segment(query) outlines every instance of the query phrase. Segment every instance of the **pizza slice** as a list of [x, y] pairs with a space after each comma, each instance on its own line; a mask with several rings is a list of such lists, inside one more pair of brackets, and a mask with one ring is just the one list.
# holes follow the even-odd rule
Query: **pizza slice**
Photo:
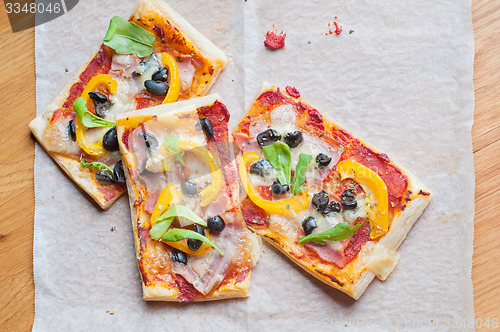
[[128, 21], [119, 17], [113, 17], [103, 42], [97, 51], [74, 79], [49, 105], [46, 110], [30, 123], [30, 128], [39, 142], [68, 175], [105, 210], [126, 190], [116, 135], [115, 118], [120, 113], [205, 95], [227, 62], [225, 54], [196, 30], [169, 6], [160, 0], [141, 0], [136, 9]]
[[117, 122], [118, 139], [123, 158], [129, 196], [135, 240], [137, 260], [142, 279], [144, 300], [153, 300], [190, 302], [247, 296], [252, 268], [260, 256], [260, 238], [247, 229], [239, 205], [239, 192], [238, 177], [232, 144], [228, 142], [228, 128], [229, 113], [216, 94], [119, 115]]
[[335, 124], [309, 105], [301, 101], [299, 92], [290, 86], [284, 90], [264, 84], [250, 108], [233, 133], [234, 142], [241, 148], [242, 155], [239, 161], [239, 171], [241, 180], [246, 192], [242, 202], [242, 211], [249, 228], [262, 237], [315, 277], [358, 300], [374, 277], [385, 280], [398, 262], [399, 255], [396, 251], [412, 226], [424, 210], [431, 198], [429, 191], [412, 175], [395, 164], [387, 155], [377, 151]]

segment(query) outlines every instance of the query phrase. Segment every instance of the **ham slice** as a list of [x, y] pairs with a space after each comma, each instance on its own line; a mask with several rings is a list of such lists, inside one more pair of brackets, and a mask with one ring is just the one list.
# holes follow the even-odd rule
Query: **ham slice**
[[214, 232], [212, 241], [222, 250], [224, 256], [220, 255], [216, 250], [209, 250], [206, 254], [198, 256], [188, 255], [188, 264], [186, 265], [176, 262], [172, 265], [172, 272], [183, 277], [188, 282], [193, 285], [196, 290], [205, 295], [207, 294], [219, 285], [230, 271], [244, 247], [247, 235], [241, 215], [230, 211], [220, 215], [225, 221], [226, 225], [223, 231], [218, 234]]
[[346, 260], [344, 254], [344, 250], [349, 243], [350, 239], [346, 239], [335, 243], [335, 246], [333, 247], [329, 245], [322, 245], [314, 243], [309, 243], [305, 245], [315, 252], [318, 256], [318, 257], [327, 262], [331, 263], [335, 263], [339, 268], [343, 268], [346, 264]]

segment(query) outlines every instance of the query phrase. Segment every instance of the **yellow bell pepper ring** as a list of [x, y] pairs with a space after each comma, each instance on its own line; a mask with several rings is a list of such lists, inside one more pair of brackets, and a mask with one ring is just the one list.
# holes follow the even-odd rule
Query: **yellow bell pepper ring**
[[174, 204], [179, 203], [180, 197], [175, 185], [169, 184], [161, 191], [158, 199], [154, 208], [150, 220], [150, 224], [152, 228], [155, 224], [157, 219], [168, 209]]
[[[194, 154], [211, 168], [212, 180], [211, 184], [201, 191], [198, 195], [201, 199], [200, 205], [203, 207], [211, 203], [218, 195], [220, 191], [222, 183], [222, 173], [220, 168], [216, 164], [212, 155], [209, 150], [191, 141], [181, 140], [179, 142], [179, 151], [188, 151]], [[173, 164], [173, 154], [167, 151], [165, 146], [162, 146], [160, 150], [161, 154], [167, 157], [167, 159], [163, 164], [164, 171], [170, 171]]]
[[337, 168], [342, 180], [350, 178], [356, 181], [363, 189], [365, 191], [367, 204], [366, 205], [371, 228], [370, 237], [371, 239], [375, 239], [387, 233], [389, 228], [388, 217], [388, 193], [386, 184], [377, 173], [362, 164], [349, 160], [345, 160], [337, 163]]
[[[107, 152], [102, 145], [102, 140], [92, 142], [85, 139], [85, 128], [80, 119], [76, 115], [74, 122], [75, 126], [76, 140], [78, 144], [86, 153], [90, 155], [101, 156], [106, 154]], [[87, 106], [91, 101], [88, 93], [94, 91], [98, 86], [104, 85], [108, 90], [110, 94], [116, 94], [117, 84], [116, 80], [109, 75], [105, 74], [100, 74], [93, 77], [88, 83], [86, 87], [82, 93], [82, 96], [85, 100]]]
[[292, 211], [296, 213], [307, 209], [310, 204], [311, 199], [308, 191], [304, 191], [291, 198], [284, 199], [273, 201], [262, 199], [254, 190], [248, 177], [247, 166], [262, 158], [261, 156], [255, 152], [246, 152], [243, 156], [239, 166], [240, 177], [243, 185], [251, 201], [258, 206], [267, 212], [267, 213], [274, 214], [286, 215]]
[[163, 52], [161, 56], [161, 60], [163, 65], [168, 69], [168, 74], [170, 78], [169, 87], [167, 94], [162, 104], [174, 102], [178, 99], [180, 92], [180, 75], [178, 66], [174, 58], [170, 54]]

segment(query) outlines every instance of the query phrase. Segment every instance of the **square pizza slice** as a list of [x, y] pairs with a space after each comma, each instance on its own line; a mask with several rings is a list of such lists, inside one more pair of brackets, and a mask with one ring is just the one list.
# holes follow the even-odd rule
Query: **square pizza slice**
[[117, 124], [118, 138], [127, 180], [138, 264], [143, 284], [143, 296], [145, 300], [179, 301], [183, 302], [212, 300], [247, 296], [252, 268], [260, 256], [260, 238], [247, 229], [239, 205], [239, 184], [232, 143], [228, 141], [228, 127], [229, 113], [216, 94], [208, 96], [123, 114], [118, 117]]
[[430, 200], [431, 194], [415, 177], [395, 164], [386, 154], [379, 152], [328, 119], [317, 110], [301, 100], [299, 92], [290, 86], [283, 90], [265, 83], [233, 134], [234, 141], [243, 152], [239, 160], [239, 173], [245, 192], [242, 203], [242, 211], [249, 228], [261, 236], [316, 278], [346, 293], [355, 299], [360, 297], [374, 277], [385, 280], [398, 262], [399, 256], [397, 249]]
[[205, 95], [227, 62], [225, 54], [196, 30], [169, 6], [160, 0], [141, 0], [128, 21], [116, 16], [111, 19], [109, 28], [99, 49], [77, 75], [48, 106], [46, 111], [36, 117], [30, 124], [30, 128], [38, 141], [68, 175], [105, 210], [126, 190], [121, 170], [120, 155], [116, 138], [115, 118], [120, 113]]

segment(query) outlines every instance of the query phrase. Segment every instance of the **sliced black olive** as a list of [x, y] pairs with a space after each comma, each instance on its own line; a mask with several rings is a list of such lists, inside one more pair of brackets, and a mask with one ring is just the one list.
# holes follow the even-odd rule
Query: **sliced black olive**
[[212, 139], [213, 137], [213, 127], [209, 119], [205, 118], [201, 118], [196, 125], [196, 129], [198, 130], [202, 129], [207, 139]]
[[260, 147], [270, 145], [280, 140], [281, 136], [276, 130], [272, 129], [267, 129], [257, 135], [257, 141]]
[[294, 148], [298, 146], [303, 140], [303, 136], [301, 132], [299, 131], [294, 131], [296, 132], [287, 133], [284, 139], [284, 141], [289, 147]]
[[333, 200], [329, 202], [327, 206], [322, 212], [322, 214], [327, 215], [331, 214], [332, 213], [337, 213], [341, 211], [341, 207], [340, 203], [334, 200]]
[[98, 170], [95, 175], [96, 180], [102, 183], [107, 184], [111, 184], [115, 182], [114, 179], [113, 173], [110, 171], [106, 169], [100, 169], [102, 170]]
[[115, 151], [119, 150], [119, 148], [117, 136], [117, 131], [116, 127], [112, 127], [104, 134], [102, 143], [104, 148], [109, 151]]
[[309, 235], [317, 226], [316, 221], [312, 216], [308, 217], [302, 222], [302, 226], [306, 235]]
[[351, 189], [348, 189], [343, 192], [341, 196], [341, 203], [344, 209], [351, 210], [356, 208], [357, 206], [356, 196], [355, 192]]
[[68, 128], [68, 133], [72, 140], [75, 141], [76, 141], [76, 133], [74, 121], [73, 119], [69, 121]]
[[283, 194], [289, 190], [290, 189], [289, 185], [281, 185], [281, 183], [279, 181], [275, 180], [271, 186], [271, 190], [273, 194], [277, 196]]
[[104, 117], [108, 109], [110, 108], [111, 104], [110, 100], [103, 94], [98, 92], [89, 92], [88, 94], [89, 96], [93, 101], [96, 113], [96, 115], [102, 118]]
[[168, 84], [164, 82], [159, 82], [152, 80], [147, 80], [143, 83], [147, 91], [151, 94], [157, 96], [164, 96], [166, 95], [169, 88]]
[[122, 161], [120, 159], [115, 165], [113, 169], [114, 180], [116, 183], [120, 183], [123, 184], [126, 182], [125, 177]]
[[158, 145], [158, 141], [156, 138], [156, 137], [149, 133], [145, 132], [142, 132], [138, 134], [138, 136], [144, 139], [146, 147], [149, 149], [154, 150]]
[[221, 232], [225, 227], [225, 223], [223, 219], [219, 216], [213, 216], [215, 217], [208, 218], [207, 221], [207, 228], [212, 231]]
[[197, 188], [195, 183], [189, 181], [185, 181], [181, 183], [181, 188], [183, 192], [183, 193], [189, 196], [195, 196], [197, 193]]
[[[201, 246], [202, 245], [202, 241], [195, 239], [188, 239], [187, 244], [189, 249], [193, 251], [194, 251], [198, 250]], [[200, 234], [203, 235], [204, 235], [204, 230], [200, 225], [196, 224], [195, 225], [195, 231]]]
[[152, 80], [156, 81], [160, 81], [165, 82], [168, 80], [168, 70], [164, 67], [160, 67], [152, 76]]
[[329, 201], [329, 197], [326, 191], [322, 190], [321, 192], [314, 194], [313, 198], [312, 199], [312, 204], [314, 208], [318, 211], [324, 211], [328, 205]]
[[263, 176], [261, 177], [269, 176], [271, 173], [272, 166], [267, 159], [260, 159], [251, 165], [250, 169], [250, 173], [253, 174]]
[[332, 159], [332, 158], [327, 155], [323, 153], [321, 153], [316, 156], [316, 161], [319, 167], [322, 168], [328, 166]]
[[187, 263], [187, 254], [181, 251], [177, 250], [173, 250], [171, 254], [171, 257], [174, 262], [178, 262], [183, 264], [186, 265]]

